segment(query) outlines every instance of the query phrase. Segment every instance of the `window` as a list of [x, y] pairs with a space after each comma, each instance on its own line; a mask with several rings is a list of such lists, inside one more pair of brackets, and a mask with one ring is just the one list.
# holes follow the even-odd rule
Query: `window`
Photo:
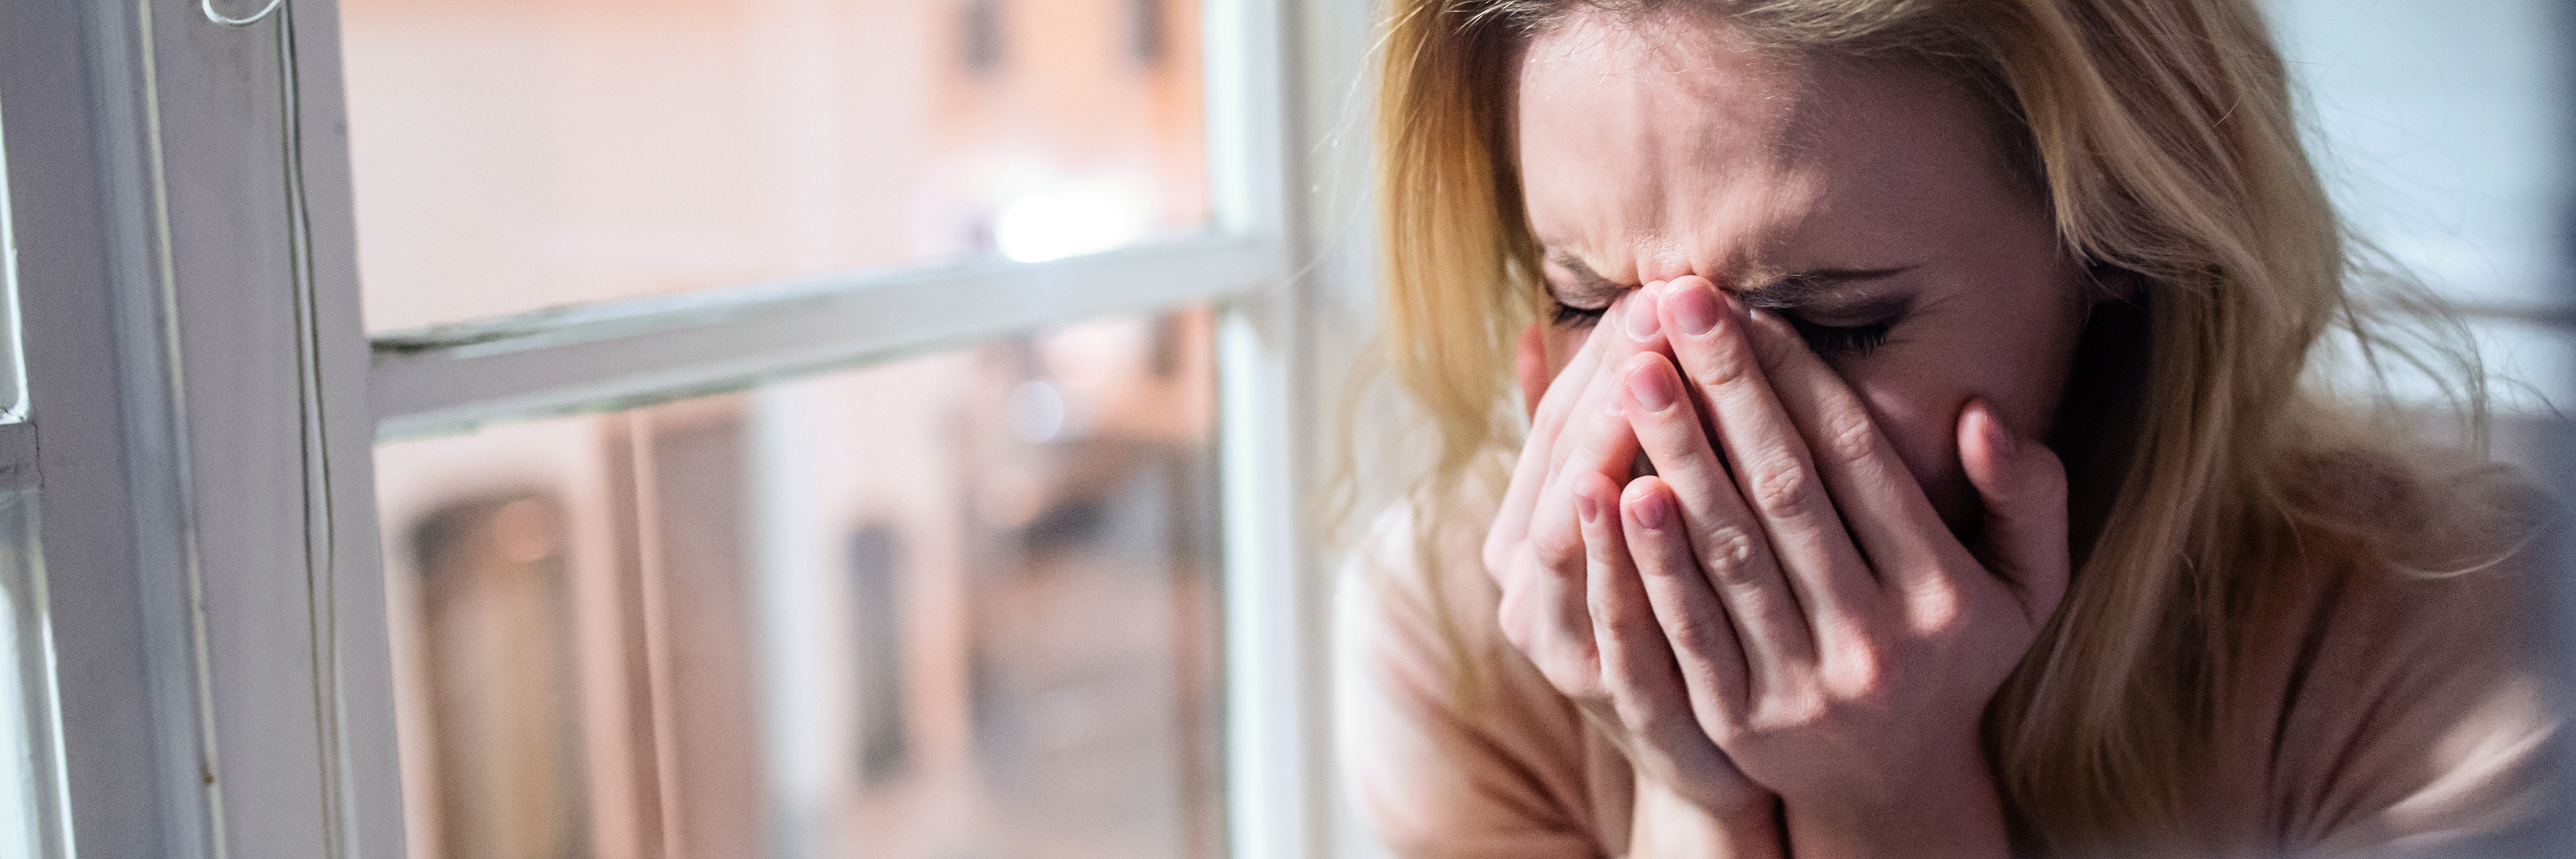
[[1223, 853], [1221, 697], [1210, 314], [1196, 309], [1102, 320], [730, 394], [389, 444], [377, 455], [412, 856], [776, 855], [1196, 857]]
[[0, 128], [0, 852], [38, 857], [54, 852], [64, 839], [60, 770], [54, 739], [56, 714], [44, 568], [39, 544], [38, 505], [33, 433], [24, 422], [28, 413], [24, 368], [18, 345], [16, 254], [5, 165], [7, 156], [5, 128]]
[[446, 6], [398, 0], [346, 0], [340, 7], [365, 311], [371, 331], [402, 331], [539, 309], [904, 264], [997, 255], [1032, 262], [1199, 234], [1208, 223], [1197, 40], [1176, 41], [1192, 50], [1139, 54], [1137, 40], [1197, 29], [1195, 0], [1025, 0], [858, 5], [696, 0], [641, 5], [574, 0]]
[[[79, 855], [325, 856], [637, 850], [636, 856], [799, 855], [861, 832], [918, 832], [922, 850], [1047, 842], [1067, 855], [1319, 855], [1340, 842], [1326, 755], [1322, 559], [1299, 539], [1324, 421], [1298, 406], [1337, 380], [1344, 340], [1314, 335], [1356, 290], [1315, 232], [1349, 213], [1289, 200], [1355, 179], [1301, 92], [1348, 87], [1366, 44], [1368, 8], [1289, 9], [1269, 0], [651, 5], [212, 1], [30, 12], [0, 30], [8, 127], [44, 130], [10, 180], [48, 209], [26, 241], [33, 389], [77, 391], [41, 419], [47, 567], [85, 572], [52, 602], [66, 713], [62, 741]], [[855, 496], [774, 516], [788, 488], [843, 489], [871, 454], [893, 469], [976, 456], [942, 491], [983, 501], [937, 509], [950, 531], [925, 530]], [[1048, 813], [1017, 828], [915, 815], [980, 767], [981, 786]], [[910, 388], [947, 405], [881, 413], [863, 392]], [[1151, 776], [1129, 785], [1068, 778], [1098, 758]], [[425, 744], [474, 749], [406, 770], [400, 751]], [[1124, 81], [1116, 98], [1068, 99], [1086, 74]], [[915, 448], [855, 450], [840, 434], [905, 436]], [[888, 610], [939, 598], [976, 616]], [[957, 755], [980, 744], [1054, 750], [1045, 754]], [[592, 718], [640, 702], [640, 725]]]
[[[2463, 317], [2493, 378], [2495, 456], [2546, 473], [2545, 431], [2575, 385], [2568, 374], [2576, 355], [2576, 324], [2561, 277], [2558, 242], [2567, 230], [2565, 202], [2575, 176], [2564, 140], [2568, 102], [2553, 64], [2549, 4], [2532, 0], [2477, 4], [2361, 3], [2344, 0], [2274, 0], [2267, 9], [2313, 120], [2310, 138], [2320, 173], [2352, 231]], [[2399, 396], [2430, 405], [2438, 393], [2401, 374]]]
[[[1253, 858], [1360, 854], [1330, 771], [1327, 562], [1311, 541], [1342, 372], [1367, 328], [1363, 73], [1375, 6], [1360, 0], [931, 0], [922, 3], [730, 2], [202, 0], [0, 6], [0, 125], [6, 125], [5, 213], [25, 363], [1, 374], [0, 479], [0, 690], [0, 813], [40, 856], [341, 857], [532, 850], [702, 857], [754, 842], [772, 855], [814, 855], [853, 831], [985, 836], [994, 850], [1100, 823], [1096, 850]], [[2396, 31], [2435, 42], [2440, 59], [2529, 64], [2538, 27], [2529, 2], [2442, 10]], [[938, 790], [945, 772], [1037, 796], [1065, 826], [1021, 831], [918, 819], [885, 795]], [[912, 469], [947, 459], [943, 533], [886, 513], [842, 480], [867, 452]], [[2562, 343], [2565, 308], [2536, 302], [2501, 255], [2496, 289], [2456, 299]], [[2338, 27], [2331, 0], [2282, 0], [2293, 55], [2332, 71]], [[2508, 157], [2479, 149], [2455, 162], [2475, 193], [2565, 194], [2565, 162], [2530, 169], [2560, 185], [2490, 185]], [[1141, 788], [1066, 785], [1050, 761], [1150, 757]], [[2482, 82], [2406, 104], [2484, 92], [2517, 104], [2476, 112], [2540, 117], [2566, 100]], [[2540, 151], [2549, 119], [2498, 130], [2461, 124], [2460, 140]], [[969, 751], [1009, 743], [1059, 749], [1003, 774]], [[1066, 605], [1099, 606], [1131, 639], [1056, 626]], [[760, 819], [663, 814], [688, 789]], [[870, 390], [934, 389], [913, 415], [876, 411]], [[1120, 97], [1088, 102], [1050, 88], [1121, 75]], [[2462, 217], [2473, 244], [2547, 227]], [[696, 739], [707, 725], [758, 752], [751, 767]], [[888, 609], [943, 598], [998, 620]], [[2397, 250], [2457, 281], [2447, 246]], [[866, 450], [833, 434], [911, 436], [913, 447]], [[479, 748], [405, 771], [402, 749]], [[785, 488], [827, 485], [854, 494], [800, 507]], [[1167, 398], [1113, 406], [1112, 389]]]

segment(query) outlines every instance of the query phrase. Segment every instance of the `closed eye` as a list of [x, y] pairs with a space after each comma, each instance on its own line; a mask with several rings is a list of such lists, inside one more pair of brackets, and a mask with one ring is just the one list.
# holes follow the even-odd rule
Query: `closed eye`
[[1597, 324], [1606, 314], [1609, 308], [1607, 305], [1597, 308], [1579, 308], [1551, 298], [1551, 321], [1558, 326], [1588, 327]]
[[1783, 317], [1794, 327], [1817, 355], [1828, 358], [1865, 356], [1885, 343], [1894, 325], [1894, 319], [1856, 326], [1827, 326], [1811, 323], [1796, 315], [1783, 313]]

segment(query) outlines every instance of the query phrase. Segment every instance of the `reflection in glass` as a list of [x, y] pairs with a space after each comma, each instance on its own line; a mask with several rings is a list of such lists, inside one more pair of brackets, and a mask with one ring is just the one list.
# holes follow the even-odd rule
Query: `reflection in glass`
[[1196, 857], [1221, 852], [1212, 450], [1212, 355], [1207, 314], [1190, 310], [1164, 317], [1116, 319], [757, 390], [596, 416], [535, 422], [381, 448], [378, 460], [398, 667], [410, 847], [415, 857], [619, 856]]
[[1033, 262], [1193, 232], [1206, 220], [1196, 0], [663, 0], [659, 2], [346, 0], [341, 8], [365, 310], [371, 330], [403, 329], [566, 305], [866, 267], [989, 254]]

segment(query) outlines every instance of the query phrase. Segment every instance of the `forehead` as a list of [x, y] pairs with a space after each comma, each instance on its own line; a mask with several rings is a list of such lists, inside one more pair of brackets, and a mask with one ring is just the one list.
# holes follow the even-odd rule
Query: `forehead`
[[1978, 103], [1950, 79], [1916, 66], [1801, 57], [1754, 45], [1733, 28], [1705, 17], [1675, 14], [1628, 21], [1597, 14], [1578, 16], [1533, 38], [1518, 64], [1514, 102], [1517, 152], [1531, 229], [1551, 253], [1575, 256], [1607, 278], [1631, 283], [1696, 273], [1724, 282], [1764, 268], [1887, 263], [1892, 253], [1938, 241], [1945, 210], [2011, 204], [2009, 182]]

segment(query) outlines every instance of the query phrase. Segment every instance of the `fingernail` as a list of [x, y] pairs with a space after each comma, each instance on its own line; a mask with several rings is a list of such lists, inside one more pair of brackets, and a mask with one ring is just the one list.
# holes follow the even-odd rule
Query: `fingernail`
[[1661, 413], [1672, 407], [1677, 397], [1672, 379], [1663, 373], [1657, 372], [1651, 361], [1632, 370], [1629, 375], [1629, 383], [1633, 396], [1648, 413]]
[[1707, 334], [1717, 326], [1724, 311], [1718, 304], [1715, 296], [1709, 289], [1695, 288], [1686, 288], [1671, 291], [1667, 298], [1671, 304], [1676, 321], [1686, 335], [1697, 337]]
[[1632, 339], [1642, 342], [1654, 336], [1659, 330], [1657, 297], [1650, 293], [1641, 292], [1630, 296], [1626, 314], [1625, 331]]
[[1575, 499], [1582, 523], [1589, 525], [1597, 523], [1600, 505], [1597, 500], [1588, 495], [1577, 493]]
[[1669, 519], [1671, 514], [1670, 502], [1661, 492], [1647, 492], [1642, 494], [1630, 505], [1632, 511], [1640, 526], [1649, 530], [1661, 530]]

